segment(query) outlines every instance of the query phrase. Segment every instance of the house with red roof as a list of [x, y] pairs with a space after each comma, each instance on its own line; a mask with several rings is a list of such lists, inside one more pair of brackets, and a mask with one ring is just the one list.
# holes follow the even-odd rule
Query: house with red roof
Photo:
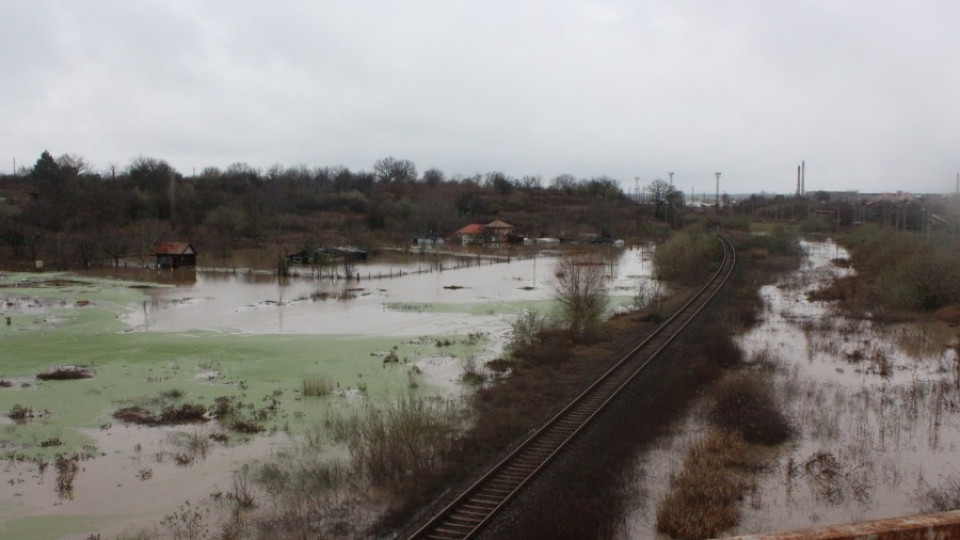
[[189, 242], [160, 242], [155, 247], [154, 252], [156, 259], [156, 267], [161, 270], [166, 268], [173, 269], [184, 267], [192, 267], [196, 266], [196, 258], [197, 252]]
[[483, 224], [469, 224], [456, 231], [453, 235], [454, 238], [459, 240], [463, 244], [475, 244], [482, 243], [486, 240], [497, 242], [503, 242], [507, 241], [513, 230], [513, 226], [500, 220], [495, 220], [485, 225]]
[[485, 232], [483, 224], [469, 224], [454, 232], [452, 236], [464, 245], [481, 242]]

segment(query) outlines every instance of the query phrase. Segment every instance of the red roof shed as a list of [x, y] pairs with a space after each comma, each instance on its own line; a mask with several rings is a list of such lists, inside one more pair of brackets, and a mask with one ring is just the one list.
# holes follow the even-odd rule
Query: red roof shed
[[161, 242], [156, 245], [154, 252], [156, 257], [156, 262], [157, 268], [169, 268], [173, 269], [183, 267], [191, 267], [196, 266], [196, 258], [197, 252], [189, 242]]

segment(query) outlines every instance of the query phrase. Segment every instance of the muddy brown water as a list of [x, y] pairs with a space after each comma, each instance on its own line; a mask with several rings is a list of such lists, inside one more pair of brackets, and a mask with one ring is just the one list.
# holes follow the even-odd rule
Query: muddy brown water
[[[960, 474], [960, 383], [956, 350], [942, 345], [947, 338], [956, 342], [956, 331], [938, 322], [887, 324], [846, 318], [831, 303], [808, 301], [806, 293], [853, 270], [837, 268], [829, 260], [848, 254], [833, 242], [803, 243], [807, 254], [801, 269], [760, 290], [765, 303], [761, 323], [738, 339], [748, 358], [759, 368], [771, 373], [782, 406], [798, 430], [797, 436], [769, 458], [765, 470], [756, 477], [756, 486], [742, 502], [740, 525], [727, 534], [755, 534], [913, 514], [924, 510], [921, 494], [932, 487], [941, 487]], [[702, 405], [654, 450], [638, 457], [634, 472], [639, 494], [622, 528], [622, 538], [656, 538], [656, 503], [668, 487], [671, 473], [680, 471], [686, 447], [706, 429], [701, 416], [706, 404]]]
[[[552, 281], [557, 252], [528, 252], [519, 257], [467, 257], [391, 254], [379, 255], [354, 266], [359, 279], [311, 278], [310, 267], [294, 266], [297, 277], [279, 278], [267, 271], [248, 268], [210, 268], [189, 272], [191, 280], [181, 279], [175, 287], [150, 288], [151, 300], [126, 318], [131, 327], [149, 331], [174, 332], [198, 329], [251, 333], [351, 335], [415, 335], [504, 330], [504, 317], [513, 315], [522, 303], [546, 303], [553, 296]], [[601, 250], [610, 271], [610, 288], [613, 295], [628, 296], [635, 294], [638, 284], [650, 277], [652, 246]], [[153, 271], [161, 277], [173, 272]]]
[[[210, 331], [239, 336], [252, 334], [349, 335], [358, 337], [460, 335], [483, 332], [491, 336], [485, 359], [496, 355], [514, 314], [524, 306], [547, 307], [553, 292], [551, 287], [556, 252], [510, 258], [510, 262], [442, 257], [429, 259], [392, 256], [357, 265], [361, 280], [317, 279], [305, 275], [279, 278], [263, 267], [205, 267], [192, 271], [161, 271], [134, 267], [93, 271], [92, 275], [132, 280], [132, 287], [148, 293], [147, 301], [131, 306], [121, 317], [128, 332], [168, 334], [196, 331]], [[102, 428], [73, 426], [91, 439], [90, 458], [81, 460], [69, 494], [57, 489], [57, 473], [52, 462], [41, 473], [35, 462], [7, 459], [0, 470], [0, 537], [7, 533], [30, 538], [76, 538], [96, 532], [107, 538], [142, 528], [166, 531], [159, 524], [190, 500], [216, 523], [218, 493], [221, 498], [232, 488], [232, 474], [243, 465], [265, 457], [291, 443], [284, 435], [254, 437], [248, 443], [210, 444], [205, 456], [195, 456], [188, 465], [179, 464], [176, 456], [190, 452], [185, 437], [205, 438], [212, 427], [154, 428], [105, 424]], [[610, 290], [624, 301], [650, 276], [652, 247], [603, 250], [611, 277]], [[50, 310], [44, 301], [23, 299], [23, 303], [8, 307], [20, 317]], [[449, 376], [452, 394], [458, 377], [456, 371]], [[400, 277], [375, 278], [371, 276], [402, 273]], [[200, 372], [198, 376], [215, 376], [217, 372]]]

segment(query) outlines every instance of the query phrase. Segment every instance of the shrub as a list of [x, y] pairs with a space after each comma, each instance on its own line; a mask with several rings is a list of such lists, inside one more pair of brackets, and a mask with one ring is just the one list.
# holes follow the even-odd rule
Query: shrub
[[776, 227], [768, 234], [760, 234], [752, 236], [740, 248], [745, 251], [764, 251], [770, 255], [791, 256], [798, 256], [802, 254], [803, 250], [798, 237], [796, 234], [782, 227]]
[[733, 430], [740, 434], [747, 442], [771, 446], [785, 441], [791, 436], [792, 430], [788, 421], [778, 408], [771, 389], [758, 376], [738, 375], [721, 383], [715, 402], [709, 414], [713, 424], [722, 429]]
[[729, 330], [716, 326], [712, 326], [705, 329], [702, 334], [702, 342], [701, 347], [705, 355], [718, 365], [722, 367], [732, 367], [742, 363], [743, 359], [743, 352], [737, 344], [735, 343]]
[[508, 355], [515, 359], [527, 358], [534, 350], [543, 344], [546, 333], [554, 324], [551, 320], [533, 309], [525, 309], [513, 320], [508, 342], [505, 348]]
[[596, 335], [605, 318], [609, 298], [606, 288], [606, 277], [604, 264], [581, 257], [563, 256], [555, 269], [554, 298], [560, 306], [560, 317], [563, 324], [575, 340], [582, 340]]
[[831, 231], [833, 227], [829, 220], [824, 215], [809, 215], [800, 225], [801, 231], [805, 233], [822, 233]]
[[887, 307], [928, 310], [933, 311], [960, 300], [960, 249], [952, 238], [925, 237], [909, 233], [899, 233], [875, 227], [862, 227], [846, 239], [852, 254], [853, 263], [866, 283], [865, 289], [873, 301]]
[[399, 488], [406, 480], [439, 467], [454, 448], [461, 425], [459, 411], [451, 401], [406, 396], [398, 398], [392, 405], [380, 408], [369, 405], [361, 412], [348, 416], [333, 415], [328, 421], [334, 440], [346, 444], [350, 454], [353, 468], [375, 486]]
[[486, 378], [481, 367], [473, 355], [469, 355], [463, 362], [462, 367], [462, 375], [461, 377], [464, 382], [470, 384], [482, 384]]
[[717, 239], [707, 235], [701, 227], [691, 226], [674, 235], [668, 241], [659, 244], [654, 254], [654, 263], [656, 278], [687, 283], [698, 283], [707, 277], [713, 267], [713, 263], [719, 259], [722, 253], [722, 247]]

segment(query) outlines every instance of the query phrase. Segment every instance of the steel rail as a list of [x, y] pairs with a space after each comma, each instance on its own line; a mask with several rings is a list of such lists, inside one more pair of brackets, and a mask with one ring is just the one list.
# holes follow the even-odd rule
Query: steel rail
[[670, 317], [564, 408], [541, 427], [412, 535], [409, 539], [451, 540], [472, 538], [534, 477], [651, 361], [661, 353], [675, 338], [709, 303], [726, 282], [734, 268], [736, 256], [733, 246], [724, 236], [718, 235], [723, 247], [724, 256], [720, 266], [707, 283]]

